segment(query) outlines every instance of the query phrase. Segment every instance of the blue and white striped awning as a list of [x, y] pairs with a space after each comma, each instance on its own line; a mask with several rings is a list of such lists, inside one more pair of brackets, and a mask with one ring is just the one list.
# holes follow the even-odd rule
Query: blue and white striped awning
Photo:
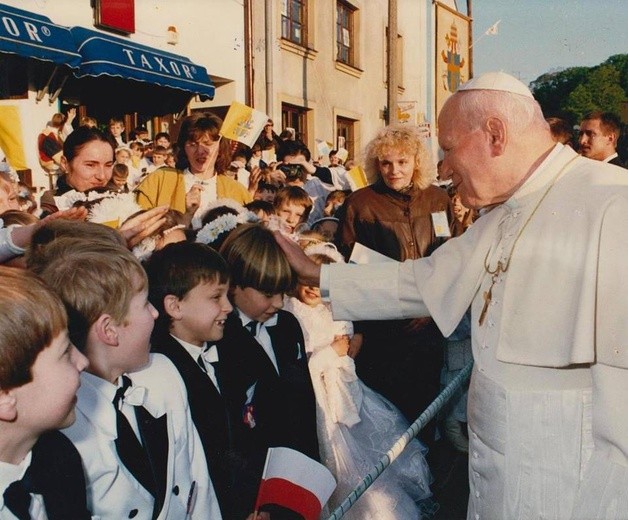
[[20, 9], [0, 4], [0, 52], [15, 54], [23, 57], [52, 62], [59, 65], [64, 65], [76, 69], [80, 66], [81, 56], [77, 51], [74, 41], [68, 28], [54, 24], [49, 18]]
[[188, 58], [156, 49], [130, 41], [81, 27], [72, 27], [70, 31], [74, 39], [76, 47], [82, 58], [80, 69], [74, 74], [79, 77], [107, 75], [173, 88], [199, 95], [203, 98], [213, 98], [215, 88], [205, 68], [192, 62]]

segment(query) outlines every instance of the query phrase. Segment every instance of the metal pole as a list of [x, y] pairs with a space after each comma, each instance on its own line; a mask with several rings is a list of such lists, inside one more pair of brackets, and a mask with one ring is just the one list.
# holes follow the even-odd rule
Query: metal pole
[[272, 0], [265, 0], [265, 73], [266, 95], [266, 113], [271, 119], [273, 116], [273, 97], [274, 93], [273, 74], [273, 18]]
[[468, 37], [469, 53], [469, 79], [473, 78], [473, 43], [472, 45], [473, 39], [473, 31], [472, 8], [472, 0], [467, 0], [467, 15], [470, 20], [469, 25]]
[[253, 62], [253, 37], [252, 14], [252, 0], [244, 0], [244, 19], [245, 57], [245, 104], [251, 107], [255, 108], [254, 93]]
[[397, 60], [398, 62], [397, 43], [398, 35], [397, 12], [397, 0], [388, 0], [388, 39], [387, 82], [388, 86], [387, 111], [388, 115], [387, 124], [397, 123], [397, 109], [398, 89], [399, 81]]
[[332, 513], [327, 520], [340, 520], [344, 515], [382, 473], [389, 465], [393, 463], [409, 443], [443, 407], [451, 398], [456, 391], [469, 379], [473, 366], [472, 360], [463, 368], [437, 397], [409, 427], [388, 451], [379, 460], [375, 466]]

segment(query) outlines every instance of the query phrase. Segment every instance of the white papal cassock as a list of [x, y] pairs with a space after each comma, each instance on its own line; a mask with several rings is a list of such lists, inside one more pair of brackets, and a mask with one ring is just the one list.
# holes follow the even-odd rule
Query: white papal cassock
[[[408, 262], [355, 266], [339, 265], [322, 266], [321, 287], [323, 295], [329, 294], [335, 318], [347, 320], [409, 318], [431, 314], [445, 335], [450, 335], [468, 307], [472, 308], [474, 368], [468, 402], [470, 495], [468, 519], [578, 518], [583, 520], [628, 518], [628, 174], [625, 170], [577, 156], [571, 148], [558, 145], [511, 199], [483, 216], [462, 236], [451, 240], [428, 258]], [[500, 261], [509, 268], [493, 277], [485, 269], [494, 270]], [[491, 298], [481, 325], [480, 318], [491, 285]]]

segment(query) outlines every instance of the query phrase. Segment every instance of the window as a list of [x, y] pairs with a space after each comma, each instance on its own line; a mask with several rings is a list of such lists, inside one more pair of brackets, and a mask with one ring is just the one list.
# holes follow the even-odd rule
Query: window
[[336, 120], [337, 134], [338, 139], [336, 145], [339, 149], [343, 147], [348, 151], [348, 158], [355, 158], [355, 120], [337, 116]]
[[[8, 54], [0, 54], [0, 99], [27, 99], [29, 88], [29, 73], [28, 60], [19, 56]], [[46, 79], [43, 79], [44, 84]]]
[[307, 143], [307, 110], [301, 107], [284, 103], [282, 103], [282, 129], [291, 128], [295, 129], [295, 139]]
[[286, 39], [301, 46], [305, 46], [307, 42], [307, 0], [282, 0], [281, 29], [282, 38]]
[[354, 11], [356, 10], [344, 2], [338, 0], [337, 5], [336, 40], [337, 46], [337, 61], [353, 66], [355, 62], [354, 48], [355, 42], [354, 19]]

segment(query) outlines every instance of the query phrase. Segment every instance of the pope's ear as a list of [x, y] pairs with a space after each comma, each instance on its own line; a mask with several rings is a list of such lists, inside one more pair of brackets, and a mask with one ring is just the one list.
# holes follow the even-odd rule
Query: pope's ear
[[496, 117], [489, 117], [485, 124], [485, 129], [489, 138], [489, 145], [492, 151], [493, 156], [498, 156], [503, 154], [505, 150], [507, 142], [507, 131], [505, 123], [500, 119]]
[[17, 416], [17, 401], [14, 390], [5, 391], [0, 389], [0, 421], [14, 421]]
[[181, 308], [181, 301], [176, 295], [169, 294], [164, 297], [163, 304], [165, 313], [174, 320], [180, 320], [182, 315]]

